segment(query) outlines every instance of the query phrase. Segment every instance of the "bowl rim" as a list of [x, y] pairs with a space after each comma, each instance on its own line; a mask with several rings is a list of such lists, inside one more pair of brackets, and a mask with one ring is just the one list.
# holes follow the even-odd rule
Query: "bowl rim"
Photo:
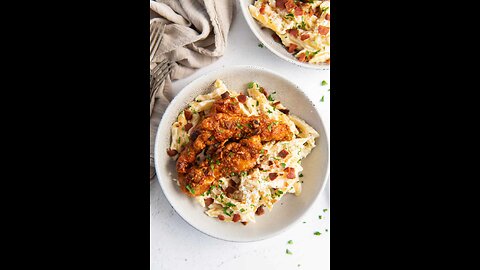
[[[242, 14], [250, 29], [260, 42], [265, 46], [273, 53], [280, 58], [296, 65], [302, 67], [319, 70], [330, 70], [330, 64], [309, 64], [301, 62], [300, 61], [291, 59], [283, 55], [270, 45], [253, 27], [252, 23], [256, 23], [258, 24], [255, 20], [251, 15], [247, 9], [243, 4], [244, 0], [238, 0], [238, 3], [242, 12]], [[253, 21], [253, 22], [248, 19], [247, 20], [247, 16], [252, 17]]]
[[[303, 213], [296, 219], [291, 222], [281, 229], [261, 236], [253, 239], [241, 240], [230, 239], [217, 236], [198, 228], [189, 222], [187, 218], [183, 216], [181, 212], [177, 210], [172, 202], [173, 199], [169, 193], [164, 191], [164, 185], [166, 182], [161, 180], [158, 176], [160, 171], [157, 156], [159, 156], [161, 152], [158, 146], [162, 132], [158, 132], [164, 120], [163, 116], [158, 126], [154, 144], [154, 162], [156, 177], [160, 185], [162, 192], [173, 209], [185, 222], [198, 231], [204, 234], [217, 239], [229, 242], [241, 243], [254, 242], [268, 239], [288, 230], [299, 220], [303, 218], [307, 212], [311, 209], [325, 189], [327, 182], [330, 178], [330, 140], [329, 135], [326, 131], [325, 125], [321, 115], [316, 107], [314, 105], [314, 109], [320, 120], [320, 125], [325, 135], [326, 147], [326, 170], [323, 179], [323, 183], [320, 189], [313, 198], [310, 204], [304, 208]], [[234, 71], [240, 69], [255, 69], [281, 78], [296, 87], [297, 93], [301, 94], [313, 104], [311, 100], [299, 86], [278, 73], [262, 67], [250, 65], [234, 65], [226, 68], [218, 68], [208, 73], [202, 75], [192, 81], [180, 90], [180, 92], [171, 100], [164, 113], [165, 115], [174, 109], [172, 105], [176, 102], [181, 102], [190, 94], [181, 90], [191, 87], [192, 89], [195, 84], [204, 79], [211, 76], [213, 78], [218, 77], [216, 74]], [[212, 79], [213, 82], [216, 79]]]

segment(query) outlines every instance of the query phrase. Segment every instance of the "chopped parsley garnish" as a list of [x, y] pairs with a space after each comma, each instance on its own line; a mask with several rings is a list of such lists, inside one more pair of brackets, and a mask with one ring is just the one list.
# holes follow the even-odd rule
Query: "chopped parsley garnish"
[[237, 173], [233, 172], [232, 171], [231, 176], [235, 176], [236, 174]]
[[303, 177], [304, 176], [301, 172], [299, 175], [299, 177]]
[[218, 165], [220, 165], [220, 160], [217, 160], [216, 163]]
[[293, 254], [290, 250], [286, 249], [286, 254], [292, 255]]
[[253, 126], [249, 123], [246, 125], [251, 129], [253, 129]]
[[324, 86], [328, 84], [324, 79], [321, 83], [322, 86]]
[[269, 101], [274, 101], [275, 100], [272, 95], [276, 94], [276, 92], [271, 93], [267, 98]]
[[327, 209], [323, 209], [323, 212], [327, 212]]
[[214, 164], [211, 164], [210, 167], [213, 172], [214, 169]]
[[236, 122], [237, 128], [242, 129], [243, 127], [241, 124], [237, 123]]
[[313, 234], [318, 236], [322, 234], [321, 233], [317, 231], [318, 232], [316, 232]]
[[262, 154], [264, 154], [264, 149], [263, 149], [259, 152]]
[[259, 106], [259, 101], [257, 99], [256, 106]]
[[177, 141], [177, 143], [180, 143], [181, 139], [180, 136]]
[[281, 163], [281, 165], [284, 169], [286, 166], [286, 164], [285, 163]]
[[228, 207], [232, 207], [236, 206], [236, 205], [230, 202], [229, 202], [225, 205]]
[[293, 244], [293, 242], [294, 241], [290, 240], [286, 243], [291, 244]]
[[279, 190], [276, 191], [280, 194], [283, 194], [283, 191]]
[[[273, 123], [271, 123], [271, 124], [267, 126], [267, 128], [270, 132], [272, 129], [272, 127]], [[270, 110], [269, 112], [271, 113]]]
[[224, 197], [223, 194], [220, 194], [220, 197], [223, 202]]
[[223, 210], [223, 211], [226, 215], [231, 216], [233, 214], [233, 210], [230, 210], [230, 212], [227, 212], [228, 207], [224, 207]]
[[322, 12], [326, 12], [329, 8], [330, 7], [324, 7], [323, 9], [322, 7]]
[[258, 47], [263, 48], [264, 46], [261, 42], [260, 44], [259, 42]]
[[269, 113], [273, 113], [272, 112], [269, 108], [267, 112]]
[[319, 219], [322, 219], [322, 217], [323, 216], [319, 215]]
[[320, 102], [324, 102], [324, 96], [322, 96], [322, 99], [321, 97]]
[[193, 188], [192, 189], [190, 185], [186, 185], [186, 189], [192, 194], [195, 194], [195, 192]]
[[284, 17], [288, 18], [291, 17], [289, 18], [294, 18], [294, 14], [290, 13], [288, 14]]
[[208, 190], [206, 194], [209, 195], [211, 194], [211, 191], [213, 187], [213, 185], [211, 185]]
[[253, 88], [254, 84], [254, 82], [250, 82], [248, 85], [248, 88]]
[[240, 212], [242, 212], [246, 211], [246, 210], [242, 208], [241, 207]]
[[[235, 154], [234, 153], [230, 151], [229, 153], [229, 157], [231, 157]], [[232, 174], [234, 174], [233, 172]]]
[[242, 171], [244, 172], [241, 172], [241, 176], [243, 177], [247, 176], [247, 172], [246, 171]]

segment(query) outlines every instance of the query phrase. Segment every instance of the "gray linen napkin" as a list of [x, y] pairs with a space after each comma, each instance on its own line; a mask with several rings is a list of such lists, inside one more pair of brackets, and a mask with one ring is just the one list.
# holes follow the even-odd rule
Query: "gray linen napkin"
[[234, 0], [159, 0], [150, 2], [150, 19], [159, 20], [166, 25], [158, 51], [150, 66], [151, 70], [160, 62], [165, 59], [172, 63], [172, 69], [156, 92], [151, 94], [150, 107], [150, 180], [155, 176], [153, 153], [154, 153], [154, 143], [157, 129], [162, 116], [165, 110], [173, 96], [171, 89], [171, 81], [186, 77], [191, 74], [197, 69], [210, 64], [223, 55], [226, 48], [229, 29], [233, 18]]

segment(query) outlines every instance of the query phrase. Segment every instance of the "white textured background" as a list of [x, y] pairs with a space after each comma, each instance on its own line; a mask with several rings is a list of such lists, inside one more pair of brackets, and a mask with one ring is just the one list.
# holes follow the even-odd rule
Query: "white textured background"
[[[150, 264], [152, 270], [213, 269], [243, 270], [248, 269], [256, 270], [261, 268], [278, 270], [287, 269], [330, 269], [330, 213], [329, 202], [330, 186], [329, 181], [322, 194], [317, 200], [314, 205], [300, 221], [290, 229], [270, 239], [251, 243], [235, 243], [223, 241], [207, 236], [190, 226], [175, 212], [166, 199], [156, 179], [151, 182], [150, 189], [151, 226], [150, 231]], [[322, 80], [329, 82], [330, 71], [313, 70], [300, 67], [282, 60], [267, 49], [258, 47], [259, 42], [249, 28], [238, 7], [229, 36], [227, 51], [223, 57], [213, 64], [200, 70], [191, 76], [173, 83], [173, 88], [176, 93], [193, 80], [204, 74], [216, 69], [233, 65], [256, 65], [272, 70], [292, 81], [305, 91], [317, 108], [327, 129], [327, 135], [330, 131], [330, 84], [321, 87]], [[315, 231], [321, 232], [320, 236], [313, 235]], [[287, 248], [294, 254], [286, 255]], [[292, 240], [293, 244], [287, 244], [287, 240]], [[324, 102], [319, 101], [324, 95]], [[325, 213], [322, 209], [328, 209]]]

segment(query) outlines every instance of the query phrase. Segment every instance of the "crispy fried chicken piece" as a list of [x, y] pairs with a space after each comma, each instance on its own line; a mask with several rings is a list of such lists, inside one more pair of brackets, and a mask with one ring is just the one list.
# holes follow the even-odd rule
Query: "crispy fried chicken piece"
[[186, 147], [180, 154], [177, 163], [177, 169], [178, 173], [186, 173], [188, 166], [194, 162], [196, 155], [200, 153], [206, 146], [212, 145], [223, 142], [230, 139], [237, 141], [243, 138], [247, 138], [254, 135], [259, 135], [262, 142], [292, 140], [293, 134], [287, 125], [278, 123], [264, 115], [256, 116], [245, 116], [233, 115], [222, 113], [215, 113], [202, 120], [192, 131], [190, 143]]
[[[179, 179], [181, 190], [186, 194], [190, 196], [198, 196], [204, 193], [216, 179], [227, 175], [236, 174], [250, 170], [256, 165], [256, 161], [262, 148], [261, 140], [259, 135], [255, 135], [245, 139], [243, 139], [238, 142], [231, 142], [220, 147], [216, 151], [211, 157], [204, 160], [201, 164], [191, 167], [188, 173], [184, 174], [179, 174]], [[190, 190], [194, 192], [194, 195], [185, 187], [189, 185]]]

